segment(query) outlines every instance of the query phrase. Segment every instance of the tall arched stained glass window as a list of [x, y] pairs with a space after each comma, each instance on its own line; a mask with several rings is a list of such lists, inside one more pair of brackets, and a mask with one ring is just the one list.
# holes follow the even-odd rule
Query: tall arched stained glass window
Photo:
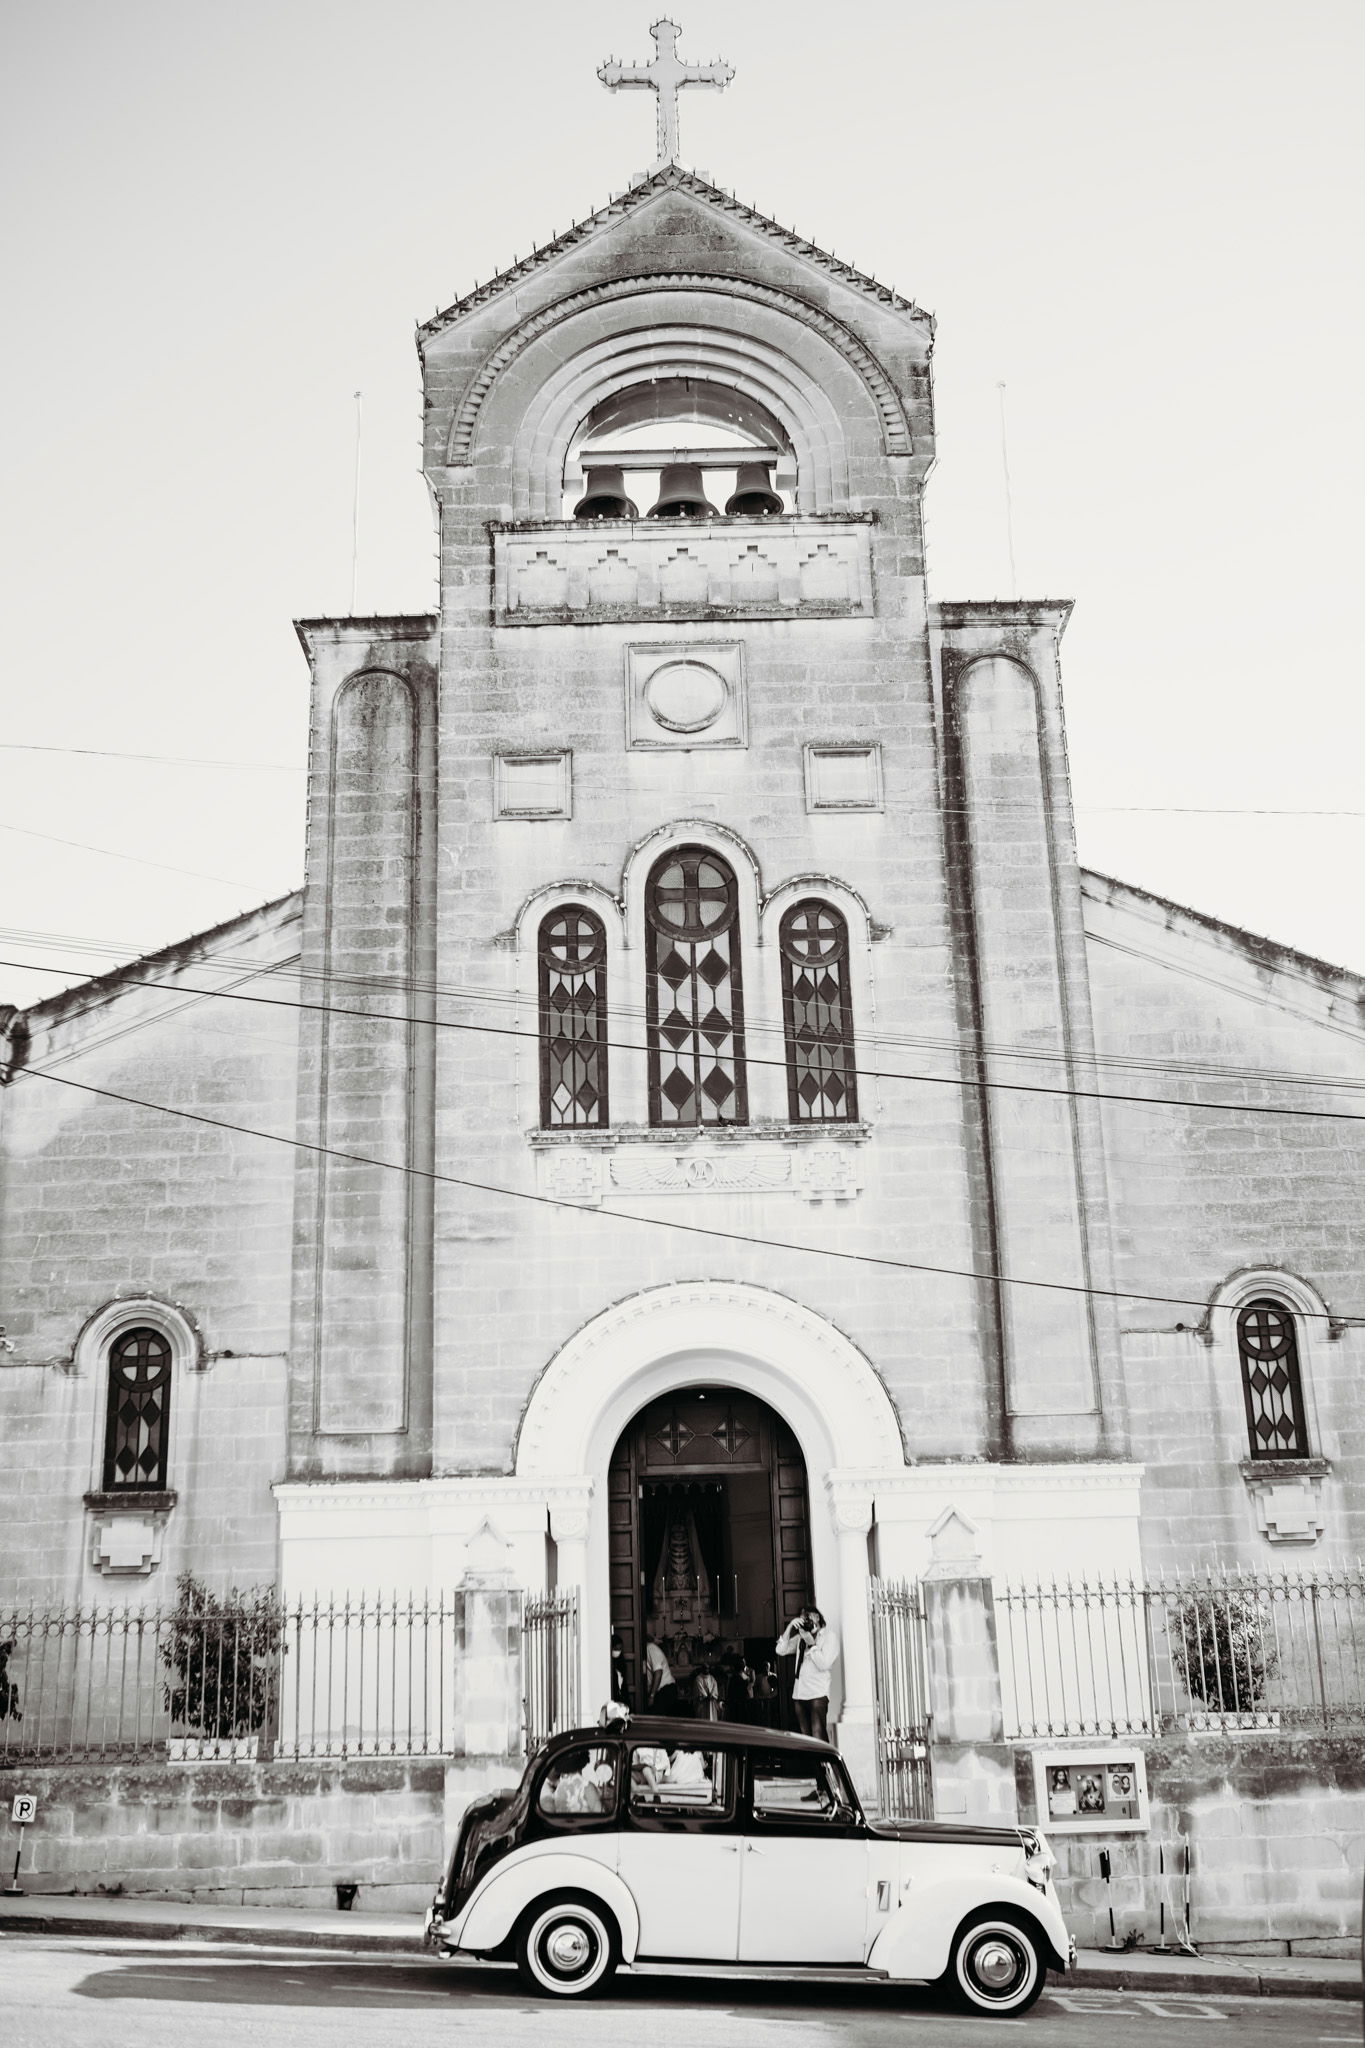
[[600, 918], [582, 906], [568, 904], [543, 918], [539, 932], [540, 1105], [542, 1128], [604, 1128], [608, 1122], [607, 981], [605, 928]]
[[793, 1122], [856, 1121], [858, 1114], [852, 1012], [849, 983], [849, 944], [846, 920], [836, 908], [818, 899], [804, 899], [786, 910], [779, 929], [788, 1087], [789, 1116]]
[[689, 844], [664, 855], [651, 870], [646, 891], [647, 969], [646, 1009], [649, 1057], [649, 1115], [655, 1127], [748, 1123], [737, 884], [729, 864], [705, 847]]
[[1280, 1302], [1260, 1298], [1242, 1307], [1237, 1317], [1237, 1336], [1252, 1459], [1308, 1457], [1309, 1451], [1294, 1314]]
[[102, 1486], [106, 1492], [165, 1490], [168, 1484], [168, 1428], [172, 1353], [168, 1340], [154, 1329], [139, 1327], [123, 1332], [111, 1345]]

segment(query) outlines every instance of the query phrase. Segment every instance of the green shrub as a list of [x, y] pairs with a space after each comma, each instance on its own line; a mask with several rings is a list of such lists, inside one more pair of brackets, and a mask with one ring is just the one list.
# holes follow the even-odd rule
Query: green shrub
[[170, 1634], [160, 1642], [160, 1655], [169, 1675], [162, 1689], [174, 1724], [209, 1737], [225, 1738], [259, 1733], [266, 1725], [274, 1695], [284, 1620], [273, 1588], [256, 1587], [215, 1596], [189, 1572], [177, 1578], [177, 1603], [170, 1620]]
[[1214, 1712], [1255, 1712], [1260, 1706], [1277, 1658], [1273, 1642], [1267, 1638], [1266, 1616], [1257, 1596], [1229, 1587], [1211, 1586], [1182, 1593], [1167, 1611], [1167, 1625], [1173, 1663], [1192, 1698]]

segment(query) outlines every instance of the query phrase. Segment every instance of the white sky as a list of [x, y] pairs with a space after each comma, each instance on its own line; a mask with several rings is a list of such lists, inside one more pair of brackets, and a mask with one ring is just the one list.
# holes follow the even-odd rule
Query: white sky
[[[301, 880], [307, 677], [291, 618], [349, 609], [354, 389], [365, 392], [360, 610], [432, 609], [435, 549], [420, 460], [415, 323], [609, 197], [653, 157], [653, 96], [606, 93], [594, 76], [603, 58], [648, 58], [650, 7], [564, 0], [8, 0], [0, 15], [5, 498], [0, 556], [6, 658], [0, 760], [5, 925], [143, 950], [211, 924]], [[1006, 380], [1021, 591], [1078, 600], [1063, 654], [1080, 851], [1088, 864], [1342, 963], [1365, 968], [1359, 901], [1365, 818], [1183, 814], [1179, 808], [1361, 813], [1365, 726], [1353, 594], [1362, 551], [1361, 10], [1358, 0], [731, 0], [686, 0], [682, 53], [736, 65], [731, 89], [683, 98], [683, 160], [936, 312], [939, 465], [928, 489], [933, 593], [944, 598], [1008, 593], [996, 381]], [[68, 946], [41, 952], [6, 937], [3, 959], [57, 962], [57, 974], [0, 969], [0, 999], [29, 1000], [109, 963]], [[12, 750], [15, 742], [287, 765], [281, 770], [172, 766]]]

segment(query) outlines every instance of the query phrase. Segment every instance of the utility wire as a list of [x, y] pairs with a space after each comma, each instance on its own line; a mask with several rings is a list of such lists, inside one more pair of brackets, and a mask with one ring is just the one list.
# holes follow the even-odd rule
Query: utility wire
[[[1168, 1060], [1152, 1056], [1072, 1051], [988, 1041], [973, 1044], [956, 1037], [865, 1029], [856, 1033], [858, 1043], [885, 1051], [914, 1050], [958, 1055], [966, 1048], [974, 1058], [1004, 1059], [1025, 1064], [1064, 1064], [1101, 1070], [1107, 1068], [1192, 1079], [1243, 1080], [1262, 1086], [1274, 1084], [1358, 1091], [1365, 1088], [1365, 1078], [1221, 1063]], [[264, 963], [229, 952], [208, 950], [203, 963], [255, 974], [281, 976], [300, 983], [317, 982], [328, 988], [340, 984], [360, 991], [409, 995], [521, 1011], [535, 999], [531, 993], [474, 984], [443, 983], [399, 976], [377, 976], [303, 967], [296, 961]], [[1193, 979], [1263, 1007], [1299, 1015], [1253, 991], [1233, 989], [1229, 983], [1093, 933], [1095, 943]], [[68, 946], [108, 951], [121, 961], [133, 947], [112, 947], [67, 936], [0, 927], [0, 940], [43, 946]], [[614, 999], [607, 1004], [608, 1015], [625, 1024], [645, 1022], [644, 1008]], [[22, 971], [81, 974], [86, 970], [77, 966], [49, 967], [28, 962], [0, 961]], [[1354, 1041], [1361, 1036], [1354, 1028], [1323, 1019], [1317, 1027]], [[776, 1034], [779, 1025], [750, 1020], [748, 1030]], [[122, 972], [128, 980], [139, 963], [135, 957]], [[153, 980], [137, 980], [133, 986], [164, 986]]]
[[[1140, 805], [1074, 802], [1072, 809], [1086, 814], [1224, 816], [1365, 819], [1365, 809], [1266, 806]], [[183, 757], [144, 752], [0, 741], [0, 751], [18, 751], [92, 758], [264, 772], [307, 773], [308, 763], [267, 763], [212, 757]], [[937, 805], [944, 816], [989, 810], [997, 811], [1034, 810], [1037, 806], [1024, 800], [988, 799], [969, 806]], [[591, 780], [591, 793], [643, 794], [638, 784]], [[733, 789], [688, 787], [687, 798], [707, 800], [733, 796]], [[668, 759], [668, 749], [649, 757]], [[415, 770], [408, 779], [419, 780], [419, 773]], [[585, 783], [592, 772], [584, 771]]]
[[136, 761], [171, 765], [305, 773], [307, 764], [263, 763], [204, 757], [182, 757], [142, 752], [0, 741], [0, 750], [76, 756], [91, 758]]
[[198, 879], [203, 879], [237, 889], [251, 891], [253, 885], [237, 880], [184, 869], [180, 867], [64, 838], [29, 828], [25, 828], [5, 822], [0, 822], [0, 830], [80, 850]]
[[[746, 1233], [640, 1215], [625, 1209], [602, 1210], [557, 1197], [358, 1154], [137, 1097], [34, 1068], [24, 1068], [15, 1077], [16, 1081], [42, 1079], [95, 1096], [344, 1162], [400, 1173], [409, 1177], [617, 1223], [627, 1222], [651, 1228], [851, 1263], [1092, 1297], [1208, 1310], [1208, 1300], [1163, 1295], [1012, 1276], [981, 1269], [965, 1269], [761, 1237]], [[1354, 1326], [1365, 1322], [1365, 1317], [1299, 1309], [1299, 1315]]]
[[[856, 1064], [853, 1069], [858, 1079], [965, 1088], [980, 1086], [991, 1092], [1025, 1093], [1153, 1107], [1168, 1106], [1189, 1110], [1300, 1119], [1365, 1122], [1365, 1111], [1196, 1100], [1144, 1093], [996, 1079], [980, 1073], [940, 1075], [874, 1068]], [[178, 981], [173, 987], [152, 979], [129, 984], [179, 997], [210, 998], [359, 1019], [371, 1023], [425, 1025], [435, 1029], [478, 1035], [496, 1035], [539, 1044], [540, 1033], [501, 1023], [477, 1023], [364, 1008], [279, 996], [248, 994], [239, 989], [213, 989]], [[572, 1043], [578, 1048], [639, 1055], [649, 1049], [641, 1044], [614, 1039], [566, 1040], [557, 1042]], [[745, 1065], [787, 1070], [788, 1060], [768, 1057], [746, 1051], [740, 1055]], [[961, 1048], [979, 1069], [979, 1061], [970, 1046]], [[20, 964], [0, 959], [0, 967]], [[775, 1034], [780, 1026], [763, 1027]]]

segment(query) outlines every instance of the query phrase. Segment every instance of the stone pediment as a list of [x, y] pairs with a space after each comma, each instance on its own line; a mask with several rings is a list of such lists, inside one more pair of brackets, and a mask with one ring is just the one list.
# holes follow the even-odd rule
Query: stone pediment
[[754, 234], [781, 250], [828, 285], [832, 281], [923, 328], [927, 339], [932, 335], [933, 317], [872, 277], [758, 212], [721, 188], [676, 165], [667, 165], [632, 184], [606, 205], [434, 315], [418, 329], [419, 348], [497, 300], [571, 260], [589, 244], [614, 238], [622, 223], [630, 223], [631, 269], [648, 272], [653, 251], [659, 271], [678, 268], [680, 245], [686, 244], [688, 262], [695, 262], [700, 251], [733, 260], [746, 254], [745, 237]]

